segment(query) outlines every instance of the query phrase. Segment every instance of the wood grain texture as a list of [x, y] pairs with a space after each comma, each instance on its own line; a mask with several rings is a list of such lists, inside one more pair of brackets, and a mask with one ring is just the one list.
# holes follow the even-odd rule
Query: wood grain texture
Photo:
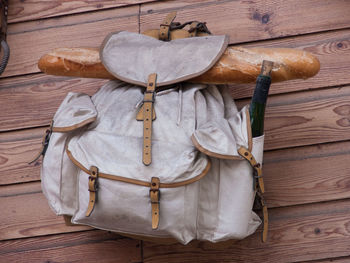
[[66, 96], [68, 92], [82, 92], [93, 95], [107, 80], [76, 78], [67, 78], [63, 77], [47, 76], [43, 74], [35, 74], [35, 75], [13, 78], [9, 78], [0, 80], [0, 101], [8, 102], [0, 104], [0, 114], [1, 122], [0, 131], [6, 131], [16, 129], [20, 129], [48, 125], [54, 114], [61, 103]]
[[328, 259], [315, 260], [305, 261], [305, 263], [332, 263], [330, 262], [337, 263], [349, 263], [350, 261], [350, 257], [338, 257], [334, 258], [326, 258]]
[[[350, 83], [350, 30], [346, 29], [324, 33], [320, 33], [302, 36], [266, 41], [256, 42], [244, 45], [244, 47], [282, 47], [303, 49], [312, 53], [320, 60], [321, 66], [320, 72], [316, 76], [306, 80], [292, 80], [281, 83], [272, 83], [269, 94], [279, 94], [283, 93], [303, 90], [316, 89], [322, 87], [327, 87], [344, 85]], [[235, 98], [244, 98], [252, 96], [255, 85], [253, 84], [248, 84], [244, 85], [231, 85], [232, 96]]]
[[82, 0], [69, 1], [65, 0], [25, 0], [27, 1], [19, 0], [10, 0], [8, 22], [10, 23], [27, 21], [59, 16], [78, 13], [82, 13], [90, 11], [94, 11], [106, 9], [115, 8], [132, 5], [137, 5], [142, 3], [151, 2], [155, 0], [125, 0], [121, 1], [111, 0], [98, 0], [100, 1]]
[[331, 88], [322, 90], [302, 92], [273, 96], [268, 99], [265, 122], [265, 134], [266, 150], [297, 146], [309, 145], [321, 143], [341, 141], [350, 139], [350, 106], [349, 102], [350, 96], [350, 86], [338, 88]]
[[[141, 7], [140, 28], [141, 32], [150, 29], [159, 27], [166, 14], [176, 10], [177, 14], [176, 21], [183, 22], [195, 20], [207, 22], [208, 28], [215, 34], [229, 34], [231, 43], [236, 43], [282, 37], [344, 28], [349, 27], [350, 19], [348, 12], [350, 8], [350, 2], [341, 0], [329, 1], [320, 2], [316, 0], [308, 1], [296, 0], [298, 1], [285, 1], [281, 0], [269, 1], [260, 1], [256, 0], [250, 1], [214, 1], [210, 0], [204, 1], [197, 1], [184, 0], [180, 1], [161, 1], [153, 3], [143, 4]], [[311, 9], [313, 14], [322, 19], [316, 19], [310, 13]]]
[[266, 192], [265, 196], [267, 201], [268, 207], [275, 207], [311, 203], [320, 202], [339, 199], [350, 198], [350, 167], [349, 163], [350, 157], [350, 141], [316, 145], [292, 148], [265, 152], [264, 157], [263, 171], [266, 188]]
[[[88, 226], [67, 226], [65, 225], [62, 217], [55, 215], [53, 211], [49, 208], [48, 203], [44, 196], [39, 189], [41, 183], [30, 183], [24, 185], [4, 186], [0, 186], [0, 209], [1, 213], [0, 228], [0, 240], [3, 240], [45, 235], [78, 231], [90, 229]], [[10, 188], [10, 190], [5, 188]]]
[[104, 231], [97, 231], [92, 231], [80, 232], [72, 234], [64, 234], [40, 237], [38, 238], [30, 238], [7, 241], [0, 242], [0, 262], [14, 262], [18, 263], [41, 262], [70, 262], [99, 263], [126, 262], [133, 263], [142, 262], [140, 241], [124, 238], [112, 233]]
[[260, 233], [256, 233], [242, 241], [236, 242], [230, 241], [219, 244], [212, 244], [205, 242], [193, 242], [186, 246], [180, 245], [166, 245], [144, 242], [144, 247], [143, 252], [144, 258], [144, 262], [166, 262], [170, 263], [175, 262], [260, 262], [264, 261], [269, 262], [296, 262], [310, 260], [323, 259], [331, 257], [350, 256], [350, 243], [348, 242], [350, 235], [349, 221], [350, 205], [350, 200], [341, 200], [341, 201], [321, 203], [309, 205], [271, 209], [269, 210], [270, 218], [270, 225], [268, 242], [263, 244], [260, 240]]
[[123, 30], [138, 32], [138, 6], [132, 6], [113, 10], [109, 10], [65, 17], [43, 20], [38, 23], [36, 21], [32, 22], [9, 25], [8, 30], [8, 42], [11, 48], [11, 56], [7, 68], [1, 77], [25, 74], [39, 71], [37, 67], [37, 62], [41, 56], [55, 48], [62, 47], [99, 46], [107, 34], [111, 32]]
[[0, 185], [19, 183], [40, 180], [40, 161], [31, 165], [28, 164], [38, 153], [40, 149], [42, 139], [45, 129], [40, 128], [38, 129], [33, 129], [4, 133], [0, 133], [0, 168], [2, 172], [0, 174]]

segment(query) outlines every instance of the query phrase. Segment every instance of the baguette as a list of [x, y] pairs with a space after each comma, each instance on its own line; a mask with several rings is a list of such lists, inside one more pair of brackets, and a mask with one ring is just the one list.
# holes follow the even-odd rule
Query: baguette
[[[304, 79], [309, 78], [317, 74], [320, 68], [319, 60], [311, 54], [302, 50], [282, 48], [256, 48], [228, 47], [217, 63], [209, 70], [203, 74], [188, 81], [191, 82], [209, 84], [251, 83], [256, 81], [257, 77], [260, 73], [262, 61], [267, 60], [274, 62], [274, 65], [271, 76], [273, 82], [277, 82], [295, 79]], [[39, 61], [38, 66], [40, 70], [47, 74], [53, 75], [110, 79], [116, 79], [104, 67], [100, 60], [98, 48], [58, 48], [44, 55]]]

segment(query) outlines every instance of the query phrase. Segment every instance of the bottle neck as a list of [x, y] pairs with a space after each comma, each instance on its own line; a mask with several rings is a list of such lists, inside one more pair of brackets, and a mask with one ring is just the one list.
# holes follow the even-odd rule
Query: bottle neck
[[266, 104], [267, 99], [271, 82], [271, 78], [268, 76], [259, 75], [256, 82], [256, 86], [252, 99], [252, 103]]
[[260, 136], [264, 134], [264, 121], [265, 109], [268, 95], [269, 89], [271, 82], [271, 78], [268, 76], [259, 75], [256, 82], [256, 87], [254, 91], [254, 93], [250, 106], [250, 114], [252, 133], [252, 137], [256, 137]]

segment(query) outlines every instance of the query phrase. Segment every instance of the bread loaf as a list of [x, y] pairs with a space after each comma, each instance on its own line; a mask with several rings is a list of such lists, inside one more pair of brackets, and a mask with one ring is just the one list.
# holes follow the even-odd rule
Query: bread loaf
[[[242, 83], [250, 83], [255, 81], [260, 72], [262, 61], [267, 60], [274, 62], [274, 67], [272, 73], [272, 81], [276, 82], [294, 79], [304, 79], [309, 78], [317, 74], [320, 68], [320, 64], [317, 58], [311, 54], [303, 50], [280, 48], [256, 48], [228, 47], [225, 52], [216, 64], [209, 70], [200, 76], [190, 80], [191, 82], [217, 84]], [[100, 61], [98, 48], [58, 48], [44, 55], [39, 61], [38, 66], [41, 71], [51, 75], [69, 76], [112, 79], [114, 78], [104, 67]]]

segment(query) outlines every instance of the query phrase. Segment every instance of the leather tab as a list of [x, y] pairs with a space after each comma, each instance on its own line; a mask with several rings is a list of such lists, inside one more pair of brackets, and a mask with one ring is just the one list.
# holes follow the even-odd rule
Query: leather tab
[[189, 35], [189, 37], [195, 37], [197, 34], [197, 30], [196, 28], [199, 23], [200, 22], [195, 21], [191, 23], [190, 26], [189, 31], [188, 29]]
[[159, 178], [155, 177], [152, 177], [151, 182], [150, 196], [152, 213], [152, 229], [157, 229], [159, 224], [159, 215], [160, 211], [159, 207], [160, 195], [159, 186], [160, 188], [160, 182]]
[[98, 168], [94, 166], [91, 166], [90, 171], [90, 173], [88, 185], [89, 197], [89, 201], [88, 208], [86, 212], [86, 217], [90, 216], [95, 206], [95, 204], [97, 200], [97, 193], [98, 187], [97, 183], [98, 177]]
[[265, 191], [264, 183], [262, 175], [262, 171], [261, 164], [258, 163], [250, 151], [243, 147], [238, 148], [238, 152], [242, 157], [248, 161], [253, 168], [254, 170], [254, 180], [257, 180], [258, 182], [258, 186], [261, 193], [264, 193]]
[[166, 18], [165, 18], [160, 26], [159, 35], [159, 39], [163, 41], [169, 41], [170, 39], [170, 26], [174, 19], [175, 19], [176, 15], [176, 11], [174, 11], [166, 16]]
[[152, 161], [152, 124], [154, 116], [153, 114], [154, 98], [155, 98], [154, 93], [156, 86], [156, 82], [157, 74], [153, 73], [149, 75], [148, 82], [146, 90], [144, 97], [143, 108], [143, 164], [146, 165], [150, 165]]

